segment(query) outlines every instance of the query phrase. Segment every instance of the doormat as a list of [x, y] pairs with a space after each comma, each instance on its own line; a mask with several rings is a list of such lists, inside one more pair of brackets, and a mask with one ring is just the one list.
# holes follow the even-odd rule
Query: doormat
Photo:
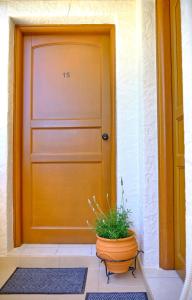
[[0, 290], [0, 294], [84, 294], [88, 268], [17, 268]]
[[86, 296], [86, 300], [148, 300], [147, 294], [144, 292], [127, 292], [125, 293], [87, 293]]

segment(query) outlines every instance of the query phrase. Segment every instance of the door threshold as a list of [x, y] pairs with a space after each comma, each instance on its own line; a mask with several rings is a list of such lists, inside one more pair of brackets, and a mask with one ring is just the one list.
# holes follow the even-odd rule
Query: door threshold
[[10, 256], [55, 256], [95, 256], [96, 251], [95, 250], [95, 244], [24, 244], [19, 247], [15, 248], [14, 248], [10, 251], [9, 251], [7, 255]]

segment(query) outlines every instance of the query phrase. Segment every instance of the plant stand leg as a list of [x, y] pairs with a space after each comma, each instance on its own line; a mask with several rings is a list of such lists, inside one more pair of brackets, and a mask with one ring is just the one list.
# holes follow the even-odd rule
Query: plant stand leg
[[103, 260], [105, 266], [105, 270], [107, 278], [107, 284], [109, 284], [110, 278], [110, 276], [114, 274], [115, 273], [113, 273], [109, 271], [108, 271], [106, 262], [107, 261]]
[[108, 270], [107, 266], [107, 262], [123, 262], [133, 260], [133, 266], [130, 266], [128, 269], [128, 271], [131, 271], [134, 278], [136, 278], [135, 272], [137, 267], [137, 258], [140, 253], [145, 253], [141, 250], [138, 250], [136, 256], [130, 259], [126, 260], [109, 260], [100, 258], [97, 254], [96, 252], [96, 256], [100, 259], [101, 264], [103, 262], [105, 266], [105, 270], [107, 279], [107, 284], [109, 284], [110, 276], [114, 274], [116, 274], [109, 271]]
[[134, 266], [130, 267], [129, 268], [130, 271], [132, 271], [132, 274], [135, 279], [136, 277], [135, 272], [137, 268], [137, 261], [138, 255], [141, 253], [145, 253], [141, 250], [139, 250], [138, 249], [137, 254], [134, 258]]
[[131, 271], [134, 278], [136, 278], [135, 272], [136, 270], [136, 261], [137, 257], [135, 257], [134, 260], [134, 266], [130, 266], [128, 271]]

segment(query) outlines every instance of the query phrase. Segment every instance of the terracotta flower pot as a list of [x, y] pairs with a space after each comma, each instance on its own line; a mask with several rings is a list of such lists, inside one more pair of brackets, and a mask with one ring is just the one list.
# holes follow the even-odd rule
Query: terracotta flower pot
[[[108, 239], [97, 236], [96, 246], [96, 250], [99, 257], [103, 259], [112, 260], [127, 260], [136, 256], [138, 248], [138, 245], [136, 239], [135, 234], [133, 231], [129, 230], [129, 233], [133, 234], [129, 237], [115, 240], [111, 239]], [[133, 264], [133, 260], [129, 260], [131, 261], [121, 262], [106, 262], [108, 270], [109, 271], [113, 273], [122, 273], [127, 272], [129, 267]]]

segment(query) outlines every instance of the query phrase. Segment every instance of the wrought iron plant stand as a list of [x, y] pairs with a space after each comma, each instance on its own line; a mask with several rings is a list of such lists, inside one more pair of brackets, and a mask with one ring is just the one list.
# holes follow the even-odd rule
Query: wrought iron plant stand
[[110, 276], [114, 274], [115, 274], [115, 273], [108, 271], [107, 264], [107, 262], [119, 263], [120, 262], [125, 262], [133, 260], [133, 265], [128, 268], [127, 272], [130, 271], [132, 272], [133, 277], [137, 277], [135, 276], [135, 272], [137, 267], [137, 261], [138, 255], [141, 253], [145, 253], [141, 250], [137, 250], [137, 252], [136, 256], [133, 257], [129, 259], [125, 260], [110, 260], [101, 258], [96, 252], [96, 256], [100, 259], [101, 263], [103, 262], [105, 266], [105, 268], [107, 279], [107, 283], [109, 283]]

